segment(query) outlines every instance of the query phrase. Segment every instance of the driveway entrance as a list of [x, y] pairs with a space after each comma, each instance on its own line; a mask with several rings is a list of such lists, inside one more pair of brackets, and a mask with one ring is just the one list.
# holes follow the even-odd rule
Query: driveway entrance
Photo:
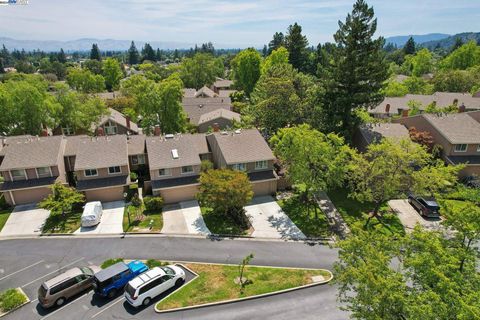
[[43, 225], [45, 221], [48, 217], [50, 213], [48, 210], [37, 208], [37, 204], [28, 204], [24, 205], [17, 205], [10, 215], [0, 234], [1, 236], [22, 235], [32, 235], [41, 234], [41, 230]]

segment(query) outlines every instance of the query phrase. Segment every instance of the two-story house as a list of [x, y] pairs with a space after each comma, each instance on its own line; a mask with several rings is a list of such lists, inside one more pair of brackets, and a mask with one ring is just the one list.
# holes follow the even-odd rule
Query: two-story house
[[178, 134], [174, 135], [169, 134], [162, 136], [146, 137], [146, 144], [151, 181], [151, 187], [153, 195], [161, 195], [166, 203], [173, 203], [181, 201], [194, 199], [195, 195], [198, 191], [198, 181], [202, 160], [211, 160], [211, 155], [204, 134]]
[[66, 178], [63, 157], [64, 150], [66, 146], [66, 140], [63, 136], [46, 137], [19, 136], [15, 137], [9, 137], [2, 140], [2, 147], [0, 151], [0, 173], [4, 180], [4, 183], [0, 184], [0, 189], [9, 205], [15, 205], [39, 202], [51, 193], [50, 186], [56, 182], [60, 182], [66, 184]]
[[252, 184], [253, 190], [255, 195], [269, 195], [277, 192], [277, 182], [278, 178], [273, 167], [275, 158], [269, 146], [258, 130], [254, 129], [215, 132], [206, 136], [211, 149], [214, 162], [216, 168], [228, 168], [246, 172]]

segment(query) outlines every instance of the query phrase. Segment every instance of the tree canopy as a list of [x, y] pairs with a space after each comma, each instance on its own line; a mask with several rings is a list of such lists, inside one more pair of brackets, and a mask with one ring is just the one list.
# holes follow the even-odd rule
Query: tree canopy
[[185, 87], [199, 89], [204, 86], [211, 86], [217, 77], [222, 77], [224, 73], [224, 68], [223, 63], [220, 58], [215, 58], [212, 54], [206, 53], [197, 53], [191, 58], [185, 58], [182, 62], [180, 70], [180, 76], [185, 86]]
[[260, 54], [253, 48], [249, 48], [244, 50], [237, 54], [231, 62], [233, 77], [235, 81], [235, 85], [241, 90], [242, 90], [249, 96], [252, 92], [260, 76], [261, 70], [261, 63], [262, 59]]

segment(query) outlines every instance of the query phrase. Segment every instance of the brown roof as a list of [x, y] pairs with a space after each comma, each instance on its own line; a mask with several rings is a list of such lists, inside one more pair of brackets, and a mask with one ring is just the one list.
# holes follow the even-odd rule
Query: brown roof
[[96, 168], [104, 168], [114, 166], [123, 166], [128, 164], [127, 140], [125, 135], [111, 135], [113, 136], [95, 137], [89, 137], [82, 139], [74, 140], [76, 144], [76, 151], [75, 170], [82, 170]]
[[[172, 137], [168, 136], [170, 135], [154, 137], [147, 137], [146, 142], [149, 163], [150, 169], [171, 168], [193, 165], [200, 165], [201, 161], [199, 154], [209, 153], [208, 145], [204, 134], [177, 134]], [[173, 155], [172, 150], [177, 150], [178, 158], [174, 158]]]
[[65, 139], [61, 136], [41, 137], [21, 136], [19, 137], [8, 137], [5, 141], [5, 145], [1, 151], [4, 158], [0, 166], [0, 170], [22, 169], [42, 167], [58, 165], [61, 153], [62, 155], [65, 147]]
[[373, 142], [378, 141], [384, 138], [398, 139], [409, 138], [409, 133], [407, 129], [404, 125], [397, 123], [379, 123], [377, 124], [367, 124], [360, 127], [360, 131], [365, 139], [369, 144]]
[[453, 114], [440, 115], [426, 114], [421, 115], [448, 140], [451, 144], [480, 144], [480, 123], [478, 122], [467, 114], [463, 113], [457, 113]]
[[213, 133], [207, 136], [208, 141], [215, 140], [227, 164], [243, 163], [267, 160], [274, 160], [275, 158], [269, 146], [257, 129], [247, 129], [245, 130], [239, 130], [228, 132], [219, 132]]
[[213, 86], [217, 88], [229, 88], [233, 83], [233, 81], [226, 79], [218, 78], [218, 76], [216, 80], [213, 85]]
[[145, 144], [146, 136], [142, 134], [143, 135], [133, 135], [129, 136], [127, 140], [128, 152], [129, 155], [133, 155], [144, 154], [145, 152]]
[[207, 97], [211, 98], [216, 97], [218, 96], [214, 91], [209, 88], [205, 86], [204, 86], [196, 92], [194, 97], [198, 98], [199, 97]]
[[203, 114], [209, 113], [218, 109], [222, 109], [231, 110], [231, 98], [222, 98], [218, 97], [216, 98], [184, 98], [182, 101], [183, 108], [187, 116], [194, 125], [197, 125], [200, 119]]
[[[127, 121], [126, 116], [125, 116], [120, 112], [112, 108], [109, 108], [109, 112], [110, 114], [103, 116], [97, 124], [92, 124], [92, 128], [91, 126], [92, 131], [93, 131], [98, 127], [104, 124], [109, 120], [110, 120], [126, 128], [127, 128]], [[130, 130], [138, 134], [139, 130], [139, 129], [137, 124], [131, 121], [130, 122]]]
[[192, 98], [195, 97], [196, 91], [196, 89], [192, 88], [185, 88], [183, 89], [184, 93], [184, 97], [188, 98]]
[[231, 94], [237, 92], [237, 90], [219, 90], [218, 95], [220, 97], [230, 97]]
[[198, 121], [198, 124], [200, 124], [211, 121], [217, 119], [222, 118], [230, 120], [240, 122], [240, 114], [237, 113], [226, 109], [221, 108], [201, 115]]

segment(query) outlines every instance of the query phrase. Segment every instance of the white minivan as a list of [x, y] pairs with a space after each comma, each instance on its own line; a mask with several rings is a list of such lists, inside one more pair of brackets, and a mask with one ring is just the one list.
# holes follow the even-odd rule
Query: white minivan
[[185, 282], [185, 273], [183, 269], [174, 265], [167, 265], [169, 266], [155, 267], [131, 280], [126, 286], [124, 295], [127, 301], [134, 307], [145, 306], [149, 305], [152, 299], [175, 286], [179, 286]]
[[103, 212], [103, 208], [101, 202], [99, 201], [95, 201], [93, 202], [89, 202], [85, 205], [81, 218], [81, 226], [84, 227], [90, 227], [98, 225], [100, 223]]

